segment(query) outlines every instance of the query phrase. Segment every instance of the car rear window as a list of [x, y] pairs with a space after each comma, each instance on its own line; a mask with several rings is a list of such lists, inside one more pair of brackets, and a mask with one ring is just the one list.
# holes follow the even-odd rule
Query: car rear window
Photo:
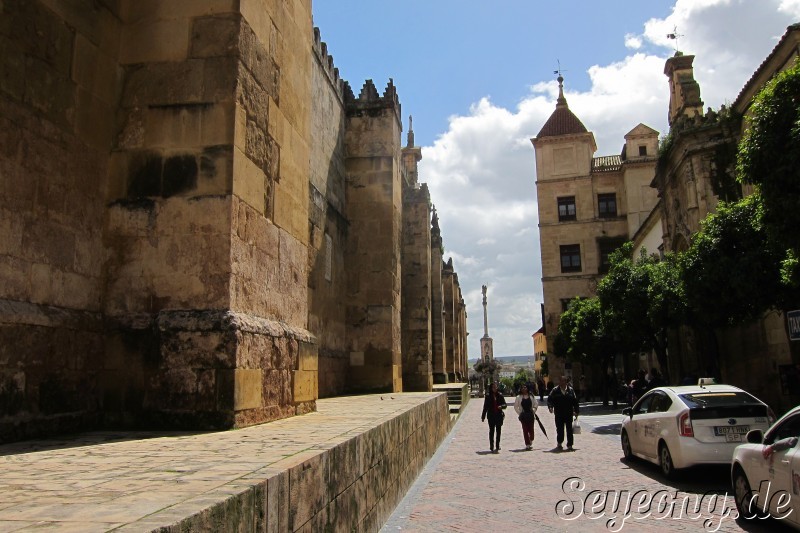
[[715, 391], [713, 392], [691, 393], [679, 395], [683, 402], [690, 408], [707, 408], [731, 406], [756, 405], [762, 405], [762, 403], [754, 397], [747, 393], [742, 391], [735, 391], [723, 392]]
[[763, 417], [766, 422], [767, 406], [746, 392], [710, 392], [684, 394], [679, 396], [690, 409], [692, 419], [702, 419], [706, 420], [728, 418], [754, 418]]

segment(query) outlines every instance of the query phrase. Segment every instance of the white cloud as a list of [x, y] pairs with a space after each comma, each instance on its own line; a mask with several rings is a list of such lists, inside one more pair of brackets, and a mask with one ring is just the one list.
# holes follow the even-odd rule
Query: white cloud
[[643, 43], [641, 36], [636, 35], [632, 34], [625, 34], [625, 47], [636, 50], [640, 49], [642, 47]]
[[[514, 110], [495, 106], [487, 96], [474, 104], [464, 116], [451, 116], [448, 130], [439, 136], [432, 147], [424, 147], [420, 170], [421, 180], [427, 182], [440, 216], [446, 258], [452, 257], [467, 302], [470, 358], [478, 354], [483, 325], [480, 285], [488, 285], [489, 334], [494, 338], [496, 356], [532, 354], [531, 334], [540, 327], [541, 273], [535, 182], [535, 154], [530, 142], [554, 110], [558, 89], [555, 81], [532, 82]], [[736, 98], [740, 89], [777, 42], [787, 26], [800, 18], [800, 0], [677, 0], [669, 17], [650, 20], [645, 24], [640, 35], [622, 35], [632, 54], [605, 65], [594, 65], [587, 68], [592, 87], [582, 92], [571, 90], [568, 76], [564, 86], [569, 107], [595, 136], [599, 148], [595, 156], [619, 154], [625, 134], [641, 122], [665, 134], [667, 130], [668, 84], [663, 72], [665, 60], [674, 53], [675, 42], [665, 37], [677, 27], [679, 50], [695, 56], [694, 69], [706, 106], [717, 107]], [[645, 40], [661, 54], [643, 53]]]

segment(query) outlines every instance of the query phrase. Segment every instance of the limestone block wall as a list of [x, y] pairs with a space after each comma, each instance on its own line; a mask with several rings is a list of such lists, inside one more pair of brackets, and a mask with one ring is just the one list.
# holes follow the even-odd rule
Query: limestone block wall
[[311, 172], [309, 192], [309, 222], [308, 289], [309, 329], [317, 339], [319, 348], [319, 397], [335, 396], [347, 391], [347, 377], [350, 363], [347, 342], [345, 314], [346, 291], [345, 254], [349, 223], [345, 217], [346, 184], [344, 142], [345, 113], [344, 102], [344, 82], [339, 76], [318, 29], [314, 29], [314, 56], [312, 84], [312, 132]]
[[74, 420], [68, 429], [81, 429], [81, 419], [128, 425], [156, 420], [198, 427], [246, 425], [313, 409], [317, 393], [316, 343], [307, 329], [308, 176], [311, 84], [309, 44], [311, 40], [311, 0], [277, 4], [266, 0], [199, 0], [191, 2], [140, 2], [136, 0], [13, 0], [2, 3], [0, 106], [2, 185], [0, 204], [0, 330], [10, 341], [0, 349], [16, 355], [0, 358], [0, 406], [7, 405], [17, 435], [58, 431], [65, 417]]
[[403, 385], [405, 391], [431, 391], [433, 383], [432, 363], [431, 250], [431, 229], [430, 224], [431, 208], [430, 195], [427, 187], [424, 183], [419, 188], [407, 187], [404, 193], [403, 218], [402, 305], [402, 347]]
[[[175, 519], [186, 515], [169, 509], [151, 515], [132, 526], [140, 529], [157, 528], [173, 531], [216, 531], [220, 532], [253, 531], [283, 532], [322, 531], [378, 531], [387, 520], [445, 437], [451, 426], [446, 393], [439, 393], [425, 399], [404, 412], [382, 419], [374, 427], [360, 428], [343, 435], [339, 442], [326, 443], [280, 461], [210, 492], [190, 508], [196, 512], [185, 518]], [[338, 416], [336, 398], [320, 401], [322, 416]]]
[[400, 159], [400, 108], [395, 89], [391, 80], [382, 97], [369, 79], [357, 99], [350, 92], [346, 99], [347, 114], [345, 136], [347, 187], [347, 219], [350, 224], [347, 245], [347, 334], [350, 354], [349, 387], [354, 390], [402, 390], [401, 349], [401, 275], [402, 193]]
[[444, 308], [444, 299], [442, 269], [444, 264], [442, 260], [443, 248], [442, 238], [439, 231], [438, 222], [434, 213], [432, 228], [431, 251], [431, 298], [432, 320], [432, 363], [434, 383], [441, 384], [449, 382], [446, 371], [445, 351]]
[[456, 296], [455, 273], [453, 269], [452, 258], [450, 258], [448, 262], [444, 265], [442, 273], [443, 283], [443, 293], [444, 297], [443, 301], [444, 309], [443, 319], [444, 325], [445, 353], [445, 364], [444, 371], [448, 377], [448, 382], [452, 382], [456, 381], [455, 369], [456, 347], [455, 339], [456, 337]]
[[13, 0], [0, 3], [0, 215], [0, 442], [44, 434], [53, 428], [79, 430], [97, 422], [98, 376], [102, 363], [103, 347], [101, 311], [105, 254], [103, 242], [108, 154], [121, 73], [117, 63], [121, 26], [116, 2]]
[[[257, 1], [207, 0], [190, 4], [126, 4], [120, 59], [125, 74], [110, 176], [112, 202], [107, 236], [112, 249], [106, 313], [119, 325], [115, 336], [136, 338], [135, 346], [149, 346], [149, 355], [137, 348], [109, 356], [143, 375], [142, 405], [123, 403], [123, 413], [141, 407], [150, 420], [164, 418], [166, 424], [211, 427], [253, 424], [313, 409], [318, 372], [311, 336], [306, 333], [307, 211], [308, 111], [301, 103], [310, 100], [310, 73], [307, 50], [298, 44], [310, 42], [310, 2], [277, 6]], [[215, 342], [214, 356], [203, 360], [197, 349]], [[150, 315], [151, 323], [131, 316]]]

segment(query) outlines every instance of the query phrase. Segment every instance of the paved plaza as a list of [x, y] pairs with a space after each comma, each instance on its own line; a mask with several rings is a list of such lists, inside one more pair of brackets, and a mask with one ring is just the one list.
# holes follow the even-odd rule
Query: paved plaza
[[[462, 416], [407, 495], [384, 526], [381, 532], [410, 531], [438, 532], [445, 531], [474, 532], [485, 531], [726, 531], [779, 532], [790, 530], [773, 519], [759, 524], [738, 523], [732, 497], [723, 495], [729, 491], [725, 467], [695, 468], [677, 482], [666, 484], [655, 465], [638, 461], [630, 464], [622, 461], [618, 435], [621, 416], [609, 410], [588, 409], [580, 418], [583, 432], [575, 437], [575, 452], [555, 450], [555, 429], [552, 415], [544, 407], [537, 411], [550, 437], [546, 439], [537, 426], [532, 451], [525, 451], [521, 429], [513, 411], [513, 398], [506, 398], [509, 403], [499, 455], [489, 453], [488, 425], [480, 421], [482, 399], [471, 399]], [[650, 518], [637, 514], [635, 504], [625, 519], [625, 502], [638, 491], [668, 496], [672, 512], [652, 510]], [[715, 501], [711, 494], [702, 496], [708, 491], [718, 495]], [[700, 502], [699, 512], [695, 512], [695, 502]]]

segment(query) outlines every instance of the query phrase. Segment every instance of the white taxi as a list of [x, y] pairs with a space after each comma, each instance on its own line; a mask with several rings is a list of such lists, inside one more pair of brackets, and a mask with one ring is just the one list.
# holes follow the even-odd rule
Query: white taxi
[[737, 447], [734, 453], [731, 466], [731, 477], [736, 504], [740, 514], [746, 518], [769, 515], [781, 519], [786, 524], [800, 529], [800, 439], [800, 405], [789, 411], [765, 433], [759, 429], [752, 430], [746, 436], [747, 443]]
[[700, 385], [694, 386], [658, 387], [647, 392], [630, 408], [623, 410], [624, 416], [621, 431], [621, 443], [625, 459], [638, 457], [659, 465], [664, 476], [671, 479], [679, 469], [699, 464], [716, 463], [730, 464], [736, 446], [744, 442], [745, 434], [754, 429], [766, 430], [775, 417], [767, 405], [742, 389], [728, 385]]

